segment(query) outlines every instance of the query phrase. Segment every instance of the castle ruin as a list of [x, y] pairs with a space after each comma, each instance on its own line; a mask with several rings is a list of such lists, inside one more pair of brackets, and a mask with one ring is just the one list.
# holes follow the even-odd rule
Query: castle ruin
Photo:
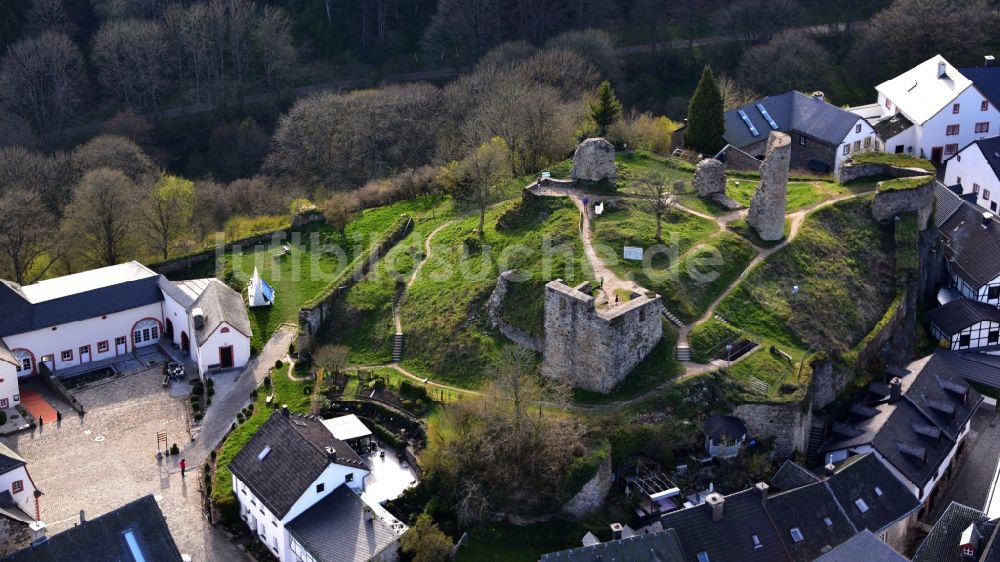
[[764, 160], [760, 167], [761, 181], [752, 198], [747, 218], [748, 222], [755, 230], [763, 241], [776, 241], [784, 237], [785, 214], [787, 202], [787, 189], [791, 151], [791, 140], [789, 135], [771, 130]]
[[574, 154], [571, 175], [573, 180], [595, 181], [608, 180], [613, 183], [616, 179], [615, 160], [615, 146], [603, 138], [588, 138], [579, 144]]
[[650, 292], [635, 293], [630, 301], [605, 309], [596, 308], [594, 297], [589, 294], [590, 285], [586, 283], [574, 288], [557, 279], [548, 283], [545, 288], [544, 305], [544, 333], [542, 374], [549, 378], [565, 382], [575, 387], [607, 394], [631, 372], [652, 350], [661, 340], [663, 307], [660, 296]]

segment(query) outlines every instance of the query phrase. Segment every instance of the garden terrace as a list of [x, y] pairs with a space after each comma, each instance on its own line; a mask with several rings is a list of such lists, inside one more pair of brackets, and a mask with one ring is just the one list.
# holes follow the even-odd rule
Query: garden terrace
[[877, 191], [881, 193], [915, 189], [929, 183], [933, 178], [930, 176], [915, 176], [917, 177], [899, 178], [879, 182], [876, 187]]
[[903, 168], [917, 168], [932, 173], [936, 171], [933, 163], [925, 159], [909, 155], [879, 152], [872, 151], [856, 153], [851, 157], [851, 162], [857, 164], [880, 164]]

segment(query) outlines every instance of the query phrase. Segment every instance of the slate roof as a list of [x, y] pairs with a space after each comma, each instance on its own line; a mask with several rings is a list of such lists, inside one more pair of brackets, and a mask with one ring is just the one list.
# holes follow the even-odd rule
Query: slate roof
[[181, 562], [181, 555], [170, 533], [163, 515], [152, 495], [147, 495], [108, 513], [51, 536], [45, 541], [12, 554], [1, 560], [5, 562], [76, 562], [80, 561], [109, 562], [131, 562], [135, 560], [126, 541], [125, 532], [132, 532], [146, 562]]
[[397, 542], [405, 526], [400, 525], [399, 531], [395, 530], [378, 516], [372, 517], [371, 521], [365, 521], [365, 502], [345, 484], [341, 484], [324, 498], [303, 512], [285, 527], [290, 534], [311, 553], [317, 562], [367, 562]]
[[[725, 496], [722, 519], [713, 522], [711, 508], [707, 503], [672, 512], [662, 516], [659, 521], [664, 529], [674, 529], [680, 538], [684, 553], [688, 560], [696, 561], [698, 552], [705, 552], [711, 561], [730, 561], [761, 560], [774, 561], [791, 560], [764, 506], [759, 493], [754, 488]], [[761, 547], [756, 549], [752, 537], [755, 533], [758, 537]]]
[[[807, 562], [814, 559], [835, 546], [850, 539], [857, 531], [825, 482], [818, 482], [770, 496], [766, 503], [768, 511], [793, 560]], [[798, 529], [802, 540], [796, 540], [791, 533], [792, 529]]]
[[[821, 100], [797, 91], [790, 91], [785, 93], [767, 97], [724, 113], [725, 129], [724, 138], [728, 144], [740, 148], [744, 148], [768, 138], [768, 133], [773, 129], [757, 107], [757, 103], [762, 105], [778, 126], [777, 130], [784, 132], [792, 131], [837, 147], [859, 120], [859, 116]], [[760, 134], [754, 136], [740, 116], [739, 110], [743, 110]]]
[[[363, 460], [345, 443], [333, 437], [319, 419], [292, 414], [286, 417], [280, 412], [274, 412], [230, 463], [229, 468], [278, 519], [284, 518], [292, 506], [332, 462], [355, 468], [369, 469]], [[337, 454], [333, 459], [327, 452], [326, 447], [332, 447]], [[257, 457], [267, 447], [270, 451], [262, 460]]]
[[958, 298], [946, 304], [939, 306], [927, 313], [926, 320], [935, 326], [949, 337], [977, 323], [984, 321], [990, 321], [1000, 323], [1000, 309], [982, 302], [966, 298]]
[[945, 258], [956, 273], [960, 275], [966, 282], [975, 287], [982, 287], [1000, 275], [1000, 223], [995, 216], [984, 228], [983, 223], [983, 209], [964, 201], [939, 228]]
[[770, 486], [780, 491], [785, 491], [793, 489], [820, 481], [819, 477], [799, 464], [791, 460], [786, 460], [772, 477], [769, 481]]
[[872, 125], [879, 137], [884, 140], [888, 140], [913, 126], [913, 123], [903, 115], [898, 113], [894, 115], [878, 121]]
[[[876, 90], [890, 99], [900, 111], [915, 123], [922, 124], [935, 115], [949, 104], [960, 94], [972, 85], [971, 81], [963, 75], [940, 55], [936, 55], [900, 75], [876, 86]], [[939, 61], [945, 63], [945, 75], [939, 78], [938, 69]]]
[[[948, 350], [940, 350], [935, 353], [947, 364], [951, 371], [958, 374], [966, 380], [996, 388], [1000, 388], [1000, 357], [983, 353], [960, 353]], [[943, 364], [940, 368], [944, 368]]]
[[703, 430], [706, 436], [710, 439], [716, 441], [720, 440], [724, 436], [737, 439], [744, 438], [747, 434], [747, 428], [744, 422], [737, 417], [728, 415], [721, 415], [717, 414], [709, 417], [704, 423]]
[[976, 140], [965, 147], [958, 153], [960, 154], [975, 147], [981, 152], [984, 158], [990, 166], [995, 177], [1000, 178], [1000, 137], [991, 137], [986, 139]]
[[551, 553], [543, 554], [540, 558], [540, 562], [601, 562], [624, 561], [671, 562], [686, 560], [680, 540], [674, 529], [665, 529], [646, 534], [639, 534], [632, 537]]
[[985, 547], [988, 539], [995, 529], [996, 525], [981, 511], [958, 503], [953, 501], [946, 509], [927, 536], [918, 548], [912, 559], [913, 562], [960, 562], [964, 560], [959, 549], [962, 532], [971, 524], [975, 525], [983, 538], [980, 542], [980, 548]]
[[[869, 453], [858, 457], [851, 462], [842, 464], [825, 482], [857, 530], [868, 530], [877, 533], [908, 516], [920, 508], [920, 502], [900, 480], [873, 454]], [[863, 513], [856, 503], [858, 499], [862, 499], [869, 510]]]
[[83, 320], [160, 302], [163, 298], [158, 286], [158, 275], [140, 279], [119, 283], [32, 304], [21, 287], [9, 281], [0, 281], [0, 310], [5, 311], [0, 316], [0, 338], [71, 322]]
[[212, 279], [192, 305], [192, 308], [201, 308], [204, 313], [205, 322], [203, 328], [195, 331], [198, 345], [202, 345], [223, 322], [228, 324], [249, 338], [252, 334], [248, 316], [241, 293], [235, 291], [216, 279]]
[[935, 206], [934, 209], [934, 221], [935, 227], [940, 229], [945, 222], [963, 205], [963, 200], [960, 195], [940, 182], [935, 182], [934, 189]]
[[962, 75], [969, 79], [986, 98], [996, 107], [1000, 107], [1000, 67], [995, 66], [981, 67], [968, 67], [959, 69]]
[[27, 464], [26, 461], [15, 452], [3, 443], [0, 443], [0, 474], [4, 474], [12, 470]]
[[908, 562], [907, 558], [898, 553], [869, 531], [865, 530], [816, 559], [815, 562]]

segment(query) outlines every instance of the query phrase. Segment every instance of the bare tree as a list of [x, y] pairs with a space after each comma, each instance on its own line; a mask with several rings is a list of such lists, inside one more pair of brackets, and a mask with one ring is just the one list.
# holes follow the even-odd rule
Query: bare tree
[[0, 65], [0, 93], [6, 106], [11, 113], [29, 122], [36, 132], [43, 135], [49, 132], [62, 129], [74, 113], [79, 104], [83, 78], [83, 58], [78, 48], [66, 35], [53, 32], [44, 32], [39, 36], [21, 41], [9, 47]]
[[163, 259], [167, 259], [173, 243], [187, 228], [192, 216], [195, 200], [194, 184], [189, 180], [165, 174], [146, 196], [143, 216], [148, 228], [153, 247]]
[[260, 67], [264, 83], [269, 89], [275, 89], [286, 85], [290, 79], [290, 74], [295, 64], [297, 55], [292, 38], [291, 27], [291, 21], [283, 10], [266, 5], [262, 10], [254, 25], [253, 32], [253, 43], [256, 61]]
[[348, 363], [349, 348], [342, 345], [334, 345], [328, 344], [321, 347], [314, 352], [312, 357], [314, 364], [322, 368], [329, 373], [334, 374], [341, 374]]
[[42, 277], [59, 256], [59, 237], [52, 234], [56, 219], [45, 207], [39, 194], [33, 190], [9, 190], [0, 197], [0, 216], [5, 217], [0, 223], [0, 251], [2, 258], [3, 269], [13, 281], [19, 284], [33, 283]]
[[656, 232], [655, 237], [657, 241], [662, 242], [662, 219], [676, 203], [676, 195], [669, 186], [666, 177], [662, 174], [654, 172], [642, 177], [637, 184], [642, 207], [649, 213], [655, 216], [656, 222]]
[[716, 83], [723, 100], [724, 111], [728, 111], [753, 102], [760, 98], [760, 95], [748, 88], [745, 88], [727, 75], [719, 75], [716, 79]]
[[830, 83], [833, 70], [832, 55], [814, 39], [807, 35], [796, 31], [785, 31], [774, 36], [768, 43], [750, 48], [742, 56], [737, 72], [740, 83], [749, 88], [765, 94], [781, 93], [793, 89], [808, 90], [823, 89]]
[[118, 264], [132, 257], [135, 250], [136, 212], [139, 199], [135, 184], [121, 171], [102, 168], [86, 173], [76, 191], [73, 200], [67, 208], [63, 225], [68, 239], [72, 241], [84, 261], [93, 266], [100, 267]]
[[108, 22], [100, 28], [93, 41], [93, 57], [102, 86], [128, 107], [157, 108], [166, 83], [166, 67], [162, 51], [166, 36], [162, 25], [158, 22], [131, 19]]
[[105, 135], [100, 135], [73, 149], [71, 156], [72, 165], [78, 181], [89, 171], [101, 168], [107, 168], [121, 171], [133, 182], [139, 186], [147, 186], [152, 184], [158, 176], [157, 167], [135, 142], [121, 136]]
[[512, 177], [510, 157], [510, 150], [504, 140], [499, 137], [495, 137], [489, 141], [481, 145], [468, 157], [462, 163], [462, 174], [467, 180], [468, 190], [461, 194], [479, 210], [479, 222], [477, 231], [480, 238], [484, 238], [484, 229], [486, 209], [499, 198], [504, 182]]
[[63, 0], [34, 0], [32, 8], [27, 15], [26, 30], [30, 35], [37, 35], [43, 32], [48, 31], [70, 35], [75, 34], [76, 28], [71, 22], [63, 4]]

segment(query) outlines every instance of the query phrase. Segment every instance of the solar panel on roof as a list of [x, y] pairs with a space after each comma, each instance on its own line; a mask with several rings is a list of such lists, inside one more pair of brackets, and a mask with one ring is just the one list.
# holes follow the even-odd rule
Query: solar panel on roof
[[767, 110], [762, 104], [758, 103], [756, 107], [761, 114], [767, 121], [772, 129], [777, 130], [778, 126], [776, 122], [772, 118], [769, 114]]
[[745, 112], [741, 109], [742, 110], [738, 110], [738, 114], [747, 126], [753, 136], [760, 136], [758, 131]]

